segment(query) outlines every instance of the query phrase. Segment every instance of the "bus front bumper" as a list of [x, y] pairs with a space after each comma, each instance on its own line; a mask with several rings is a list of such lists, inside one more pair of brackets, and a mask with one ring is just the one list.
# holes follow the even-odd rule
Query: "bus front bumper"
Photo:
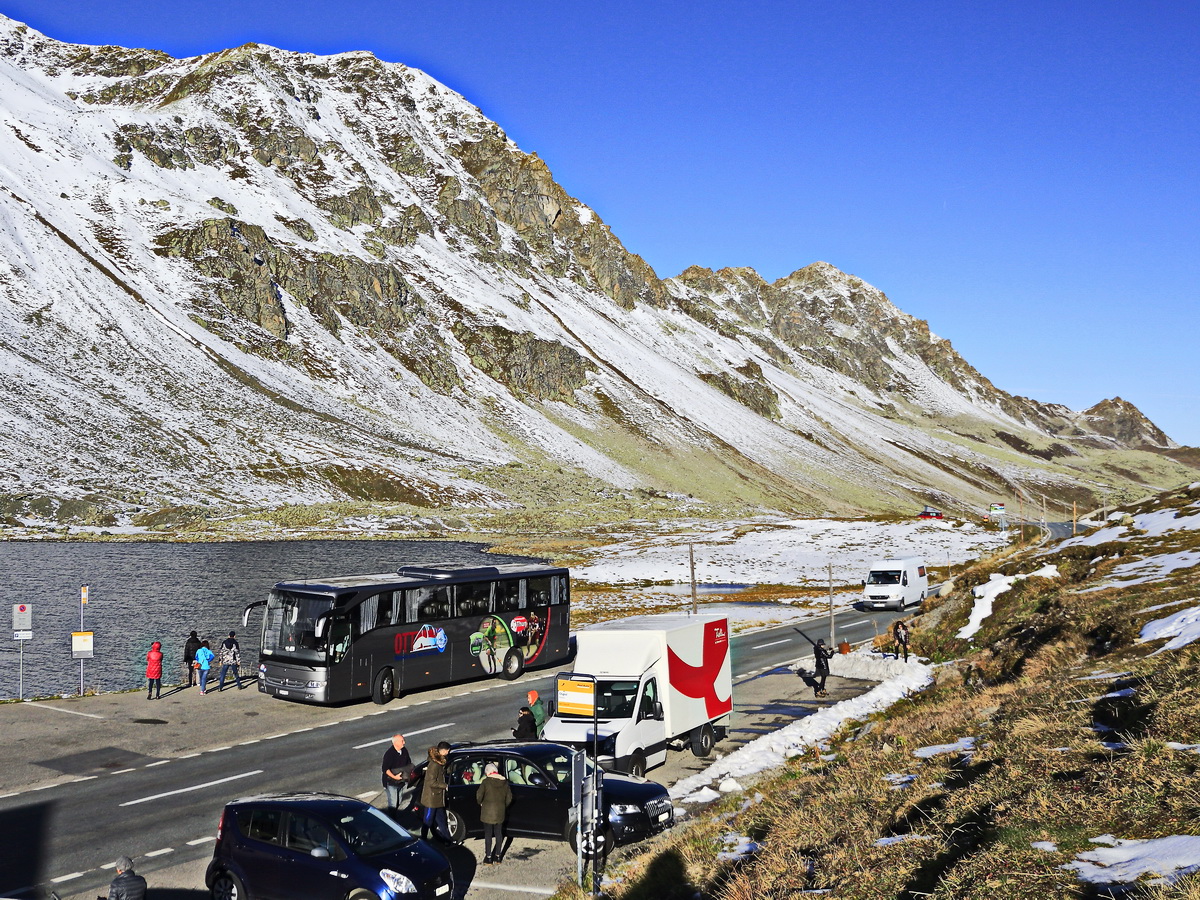
[[323, 703], [328, 702], [328, 685], [325, 671], [315, 671], [289, 666], [267, 663], [262, 663], [259, 668], [258, 677], [258, 688], [260, 692], [286, 699], [302, 702]]

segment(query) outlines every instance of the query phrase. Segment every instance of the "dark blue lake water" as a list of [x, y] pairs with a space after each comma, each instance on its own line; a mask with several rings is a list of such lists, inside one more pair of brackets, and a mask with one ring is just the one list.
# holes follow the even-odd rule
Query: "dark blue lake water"
[[[81, 664], [71, 656], [72, 631], [94, 631], [94, 656], [82, 665], [86, 689], [121, 690], [144, 684], [145, 656], [153, 640], [164, 643], [164, 685], [178, 681], [184, 641], [193, 628], [215, 648], [231, 629], [237, 631], [242, 651], [242, 673], [256, 673], [261, 609], [252, 613], [249, 629], [240, 626], [244, 605], [264, 598], [275, 582], [305, 577], [393, 571], [402, 565], [451, 562], [486, 565], [527, 559], [486, 553], [483, 545], [458, 542], [402, 541], [267, 541], [199, 544], [141, 543], [0, 543], [0, 699], [15, 699], [19, 692], [19, 643], [23, 643], [23, 697], [79, 693]], [[11, 606], [22, 602], [32, 606], [33, 640], [12, 641]], [[80, 586], [89, 585], [89, 598], [80, 630]]]

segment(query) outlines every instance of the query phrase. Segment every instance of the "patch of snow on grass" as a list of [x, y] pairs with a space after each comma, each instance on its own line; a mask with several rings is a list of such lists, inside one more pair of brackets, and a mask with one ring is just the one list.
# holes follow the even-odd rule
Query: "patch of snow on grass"
[[1200, 638], [1200, 606], [1193, 606], [1165, 618], [1152, 621], [1142, 627], [1138, 640], [1143, 643], [1155, 640], [1170, 639], [1164, 646], [1158, 649], [1156, 653], [1178, 649]]
[[1112, 843], [1111, 847], [1084, 852], [1062, 868], [1075, 871], [1081, 881], [1096, 884], [1129, 884], [1146, 875], [1158, 876], [1154, 883], [1172, 883], [1182, 876], [1200, 871], [1200, 836], [1179, 835], [1147, 840], [1124, 840], [1105, 835], [1091, 840], [1097, 843]]
[[1030, 577], [1059, 577], [1056, 565], [1047, 565], [1027, 575], [1006, 576], [995, 573], [991, 575], [988, 583], [973, 588], [975, 601], [967, 623], [956, 635], [959, 639], [969, 639], [978, 632], [983, 622], [991, 613], [995, 597], [1011, 589], [1018, 580]]

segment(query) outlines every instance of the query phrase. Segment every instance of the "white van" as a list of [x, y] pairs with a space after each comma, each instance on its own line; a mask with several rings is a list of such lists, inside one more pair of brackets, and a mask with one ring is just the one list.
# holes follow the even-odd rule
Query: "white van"
[[889, 608], [901, 610], [908, 606], [917, 604], [924, 600], [928, 591], [928, 581], [925, 564], [922, 559], [915, 557], [879, 560], [871, 563], [868, 574], [863, 583], [862, 605], [868, 609], [882, 609]]

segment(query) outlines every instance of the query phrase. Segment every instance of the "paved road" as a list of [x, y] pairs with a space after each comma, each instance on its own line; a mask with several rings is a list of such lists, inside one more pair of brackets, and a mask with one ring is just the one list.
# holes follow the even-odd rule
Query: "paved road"
[[[375, 771], [389, 735], [403, 730], [415, 752], [442, 739], [490, 740], [509, 736], [515, 713], [531, 687], [545, 694], [552, 688], [553, 672], [528, 673], [518, 682], [481, 681], [455, 688], [416, 694], [382, 708], [368, 704], [327, 711], [303, 709], [247, 691], [187, 700], [196, 705], [215, 701], [189, 724], [191, 745], [208, 749], [176, 755], [114, 755], [112, 746], [79, 754], [76, 779], [0, 795], [0, 896], [37, 897], [28, 885], [53, 885], [65, 897], [95, 897], [114, 874], [101, 866], [126, 853], [139, 858], [139, 871], [151, 875], [152, 884], [169, 885], [171, 880], [153, 878], [155, 871], [185, 870], [184, 884], [168, 900], [202, 898], [202, 875], [222, 805], [231, 797], [266, 791], [319, 789], [371, 799], [380, 788]], [[802, 683], [779, 667], [811, 654], [807, 640], [789, 625], [736, 636], [732, 643], [738, 717], [745, 717], [741, 732], [719, 747], [722, 751], [804, 715]], [[565, 845], [526, 841], [525, 859], [546, 858], [538, 865], [522, 869], [523, 878], [506, 884], [499, 874], [505, 867], [485, 871], [488, 882], [477, 879], [471, 850], [453, 851], [456, 872], [472, 898], [514, 897], [513, 889], [531, 895], [547, 891], [574, 866]], [[858, 643], [886, 629], [898, 613], [837, 612], [837, 639]], [[279, 733], [262, 732], [246, 717], [259, 715], [247, 707], [278, 703], [306, 716]], [[650, 776], [667, 784], [704, 766], [686, 753]], [[802, 625], [809, 637], [829, 639], [829, 619], [825, 616]], [[246, 729], [231, 741], [229, 721], [214, 722], [213, 716], [236, 716]], [[862, 688], [850, 682], [830, 694], [849, 696]], [[70, 772], [70, 754], [54, 759], [59, 770]], [[98, 771], [93, 764], [102, 757], [117, 760]], [[226, 743], [213, 748], [208, 729]]]

